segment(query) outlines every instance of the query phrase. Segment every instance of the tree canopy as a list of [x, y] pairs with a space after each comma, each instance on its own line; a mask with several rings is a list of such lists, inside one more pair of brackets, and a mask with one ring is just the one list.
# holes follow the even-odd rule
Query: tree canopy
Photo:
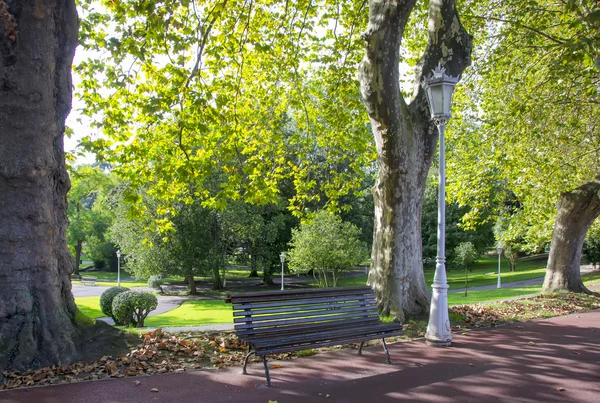
[[[374, 157], [371, 139], [355, 79], [360, 47], [359, 35], [366, 22], [365, 1], [298, 0], [294, 1], [268, 0], [102, 1], [85, 0], [80, 3], [82, 10], [80, 41], [82, 46], [94, 55], [75, 67], [82, 80], [78, 93], [85, 104], [84, 111], [100, 136], [84, 138], [83, 144], [96, 152], [99, 158], [114, 162], [118, 174], [132, 183], [132, 191], [144, 185], [165, 212], [174, 202], [199, 200], [206, 206], [223, 208], [229, 199], [262, 204], [275, 200], [279, 193], [278, 182], [290, 178], [295, 188], [291, 208], [298, 209], [322, 192], [334, 209], [339, 197], [360, 186], [363, 169]], [[324, 181], [313, 180], [311, 173], [316, 166], [329, 166], [346, 162], [346, 171], [330, 169]], [[206, 183], [218, 172], [226, 173], [216, 189]], [[318, 161], [315, 152], [318, 148], [325, 156], [325, 161]], [[139, 197], [133, 192], [127, 197], [133, 202]]]

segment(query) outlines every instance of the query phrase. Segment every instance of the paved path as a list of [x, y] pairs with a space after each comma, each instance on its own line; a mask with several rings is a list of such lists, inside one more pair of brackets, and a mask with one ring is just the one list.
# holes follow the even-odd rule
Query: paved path
[[[270, 362], [281, 366], [271, 370], [273, 387], [266, 388], [261, 364], [250, 364], [248, 377], [241, 375], [239, 367], [119, 379], [0, 392], [0, 403], [71, 403], [162, 402], [175, 403], [198, 402], [265, 402], [272, 400], [280, 403], [333, 402], [512, 402], [597, 402], [600, 391], [600, 310], [586, 313], [471, 332], [454, 336], [454, 344], [448, 348], [427, 347], [422, 341], [390, 344], [390, 350], [395, 366], [384, 364], [384, 354], [379, 346], [366, 349], [362, 357], [356, 356], [356, 350], [346, 349], [291, 361]], [[155, 387], [159, 392], [150, 392]]]

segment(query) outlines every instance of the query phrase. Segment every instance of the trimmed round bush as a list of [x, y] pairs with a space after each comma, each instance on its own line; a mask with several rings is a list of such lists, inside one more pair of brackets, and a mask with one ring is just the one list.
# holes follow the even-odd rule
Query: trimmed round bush
[[155, 295], [151, 293], [142, 291], [135, 291], [131, 290], [119, 294], [113, 299], [112, 311], [116, 322], [129, 326], [142, 327], [144, 326], [144, 321], [150, 312], [156, 309], [158, 301]]
[[159, 275], [153, 275], [149, 277], [148, 282], [148, 286], [152, 288], [161, 290], [162, 292], [161, 286], [163, 283], [163, 277]]
[[117, 322], [113, 315], [112, 306], [114, 298], [119, 294], [130, 290], [125, 287], [111, 287], [102, 293], [100, 299], [100, 303], [101, 311], [106, 315], [110, 317]]

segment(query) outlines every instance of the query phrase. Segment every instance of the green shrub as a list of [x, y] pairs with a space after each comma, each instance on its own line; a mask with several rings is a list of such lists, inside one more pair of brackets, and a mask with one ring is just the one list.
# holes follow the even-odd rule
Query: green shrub
[[161, 290], [162, 293], [162, 290], [161, 285], [162, 285], [164, 281], [162, 276], [160, 275], [153, 275], [149, 277], [148, 282], [148, 286], [152, 288]]
[[117, 323], [118, 322], [113, 315], [112, 307], [114, 298], [119, 294], [130, 290], [125, 287], [111, 287], [102, 293], [100, 299], [100, 303], [101, 311], [106, 315], [110, 317]]
[[150, 312], [157, 308], [157, 299], [155, 295], [151, 293], [142, 291], [127, 291], [116, 296], [113, 301], [112, 309], [115, 321], [129, 326], [142, 327], [144, 326], [144, 321]]

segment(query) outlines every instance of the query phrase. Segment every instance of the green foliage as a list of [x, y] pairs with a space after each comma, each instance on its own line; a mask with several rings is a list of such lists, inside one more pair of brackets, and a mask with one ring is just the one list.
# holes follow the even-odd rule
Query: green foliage
[[[295, 189], [289, 198], [293, 212], [301, 214], [303, 207], [325, 195], [328, 206], [334, 209], [340, 208], [339, 198], [360, 187], [365, 170], [374, 160], [375, 154], [367, 119], [355, 80], [356, 66], [362, 57], [363, 43], [359, 35], [366, 27], [368, 13], [363, 0], [336, 2], [328, 0], [282, 2], [209, 0], [199, 5], [195, 1], [140, 2], [136, 0], [105, 2], [99, 7], [91, 0], [79, 1], [81, 9], [80, 45], [92, 56], [74, 68], [81, 79], [77, 94], [82, 101], [91, 126], [100, 129], [103, 135], [94, 141], [90, 135], [81, 142], [84, 147], [97, 153], [99, 159], [112, 162], [118, 174], [132, 183], [126, 199], [142, 216], [143, 204], [139, 205], [141, 189], [154, 198], [160, 211], [171, 210], [176, 203], [201, 202], [204, 208], [223, 209], [231, 199], [260, 205], [278, 200], [283, 182]], [[156, 222], [158, 229], [167, 233], [170, 217], [160, 217]]]
[[[222, 288], [219, 272], [225, 262], [225, 256], [230, 247], [231, 232], [226, 223], [227, 213], [203, 206], [198, 202], [188, 204], [178, 203], [168, 212], [162, 211], [157, 205], [155, 198], [144, 192], [140, 194], [141, 198], [140, 205], [144, 207], [145, 213], [143, 217], [131, 216], [129, 208], [123, 202], [130, 189], [124, 185], [114, 192], [113, 206], [117, 218], [110, 232], [110, 237], [127, 257], [127, 266], [135, 277], [147, 278], [152, 275], [175, 275], [185, 277], [190, 276], [213, 275], [215, 289]], [[170, 230], [163, 234], [157, 227], [156, 221], [162, 221]]]
[[[471, 210], [471, 206], [461, 206], [457, 203], [447, 203], [446, 208], [446, 255], [447, 261], [453, 261], [456, 248], [459, 244], [466, 242], [472, 243], [480, 254], [494, 243], [494, 235], [492, 229], [492, 222], [486, 222], [468, 227], [461, 222], [465, 216], [469, 214]], [[438, 189], [437, 185], [433, 180], [429, 180], [426, 188], [422, 216], [422, 240], [424, 264], [427, 266], [434, 266], [437, 252], [437, 233]]]
[[359, 240], [360, 230], [352, 224], [342, 221], [340, 217], [326, 211], [322, 210], [317, 212], [301, 223], [299, 228], [292, 231], [292, 238], [288, 255], [288, 265], [291, 270], [297, 272], [307, 272], [312, 269], [318, 275], [319, 285], [326, 288], [329, 284], [329, 276], [332, 276], [332, 286], [336, 286], [340, 275], [344, 270], [359, 264], [366, 257], [366, 245]]
[[480, 254], [479, 253], [472, 242], [462, 242], [454, 249], [454, 262], [457, 266], [465, 269], [469, 269], [476, 261]]
[[600, 75], [600, 22], [596, 17], [600, 11], [598, 2], [589, 0], [562, 2], [549, 1], [492, 0], [483, 2], [467, 1], [463, 21], [475, 35], [475, 42], [481, 44], [474, 56], [472, 74], [465, 76], [455, 95], [454, 115], [448, 133], [448, 176], [452, 179], [447, 191], [451, 198], [474, 207], [471, 220], [486, 220], [477, 213], [493, 208], [502, 216], [503, 202], [507, 195], [512, 195], [522, 206], [511, 215], [509, 231], [511, 238], [522, 236], [521, 244], [528, 250], [535, 250], [549, 242], [556, 214], [556, 203], [560, 194], [569, 191], [594, 178], [600, 173], [596, 121], [600, 113], [598, 94]]
[[586, 261], [594, 266], [595, 269], [600, 263], [600, 227], [596, 226], [590, 229], [585, 240], [583, 248], [583, 255]]
[[129, 291], [129, 289], [125, 287], [111, 287], [102, 293], [100, 300], [100, 308], [103, 313], [107, 316], [112, 318], [116, 323], [121, 323], [116, 318], [116, 317], [113, 313], [113, 304], [114, 298], [118, 295], [127, 291]]
[[152, 293], [141, 291], [135, 291], [131, 290], [119, 294], [114, 298], [112, 306], [112, 311], [116, 322], [122, 324], [129, 326], [142, 327], [144, 326], [144, 321], [149, 313], [156, 309], [158, 302], [156, 296]]
[[148, 287], [149, 287], [156, 289], [160, 289], [162, 291], [161, 287], [164, 283], [164, 281], [163, 276], [159, 275], [153, 275], [148, 278]]
[[107, 204], [107, 197], [116, 184], [117, 180], [113, 175], [97, 166], [82, 165], [74, 168], [70, 171], [71, 189], [68, 194], [68, 208], [67, 212], [70, 222], [67, 232], [67, 240], [71, 253], [75, 256], [85, 253], [88, 258], [94, 261], [96, 268], [102, 268], [106, 266], [116, 269], [115, 247], [107, 238], [107, 232], [112, 223], [114, 218]]
[[468, 272], [470, 268], [475, 262], [479, 255], [479, 254], [473, 243], [469, 242], [462, 242], [454, 249], [454, 264], [464, 269], [465, 275], [465, 296], [467, 296], [468, 280]]

